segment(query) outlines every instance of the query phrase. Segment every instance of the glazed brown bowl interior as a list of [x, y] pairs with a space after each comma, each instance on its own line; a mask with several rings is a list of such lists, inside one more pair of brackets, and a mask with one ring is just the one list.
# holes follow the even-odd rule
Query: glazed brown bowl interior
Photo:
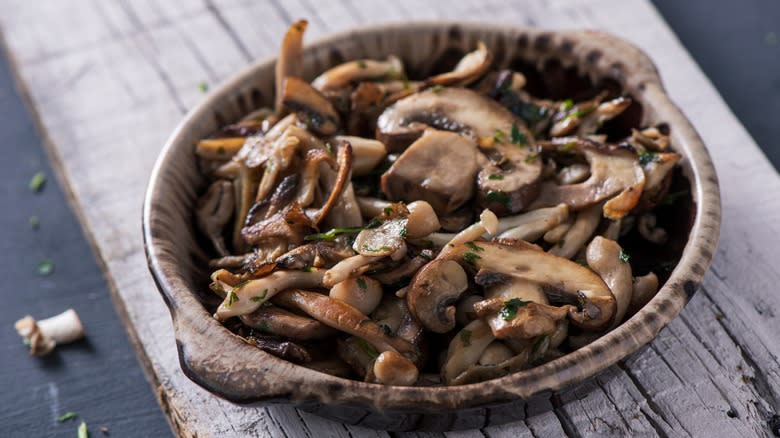
[[[684, 158], [674, 184], [690, 192], [686, 208], [670, 212], [662, 218], [673, 234], [670, 253], [647, 255], [644, 270], [656, 263], [679, 258], [677, 265], [653, 300], [619, 327], [585, 347], [543, 365], [491, 381], [455, 387], [388, 387], [330, 376], [282, 360], [249, 345], [210, 316], [218, 300], [208, 291], [207, 246], [195, 230], [193, 215], [196, 199], [208, 183], [199, 171], [194, 149], [197, 140], [259, 107], [273, 104], [274, 60], [259, 62], [238, 74], [206, 97], [179, 125], [163, 149], [152, 174], [144, 204], [143, 225], [148, 264], [159, 289], [171, 311], [181, 366], [186, 375], [210, 392], [237, 403], [277, 402], [290, 403], [348, 422], [390, 429], [445, 429], [482, 426], [517, 418], [512, 407], [593, 376], [650, 341], [678, 314], [697, 289], [714, 253], [719, 229], [720, 207], [717, 180], [708, 154], [698, 135], [676, 106], [666, 96], [654, 66], [640, 50], [614, 37], [594, 31], [555, 31], [488, 25], [447, 23], [415, 23], [359, 29], [306, 45], [304, 77], [309, 80], [329, 67], [350, 59], [400, 56], [411, 79], [450, 69], [463, 53], [473, 50], [478, 40], [483, 40], [495, 55], [494, 67], [511, 67], [526, 74], [529, 92], [546, 97], [581, 99], [602, 90], [631, 96], [635, 102], [629, 110], [604, 128], [613, 139], [626, 134], [631, 127], [661, 125], [669, 129], [673, 146]], [[642, 254], [639, 247], [632, 254]]]

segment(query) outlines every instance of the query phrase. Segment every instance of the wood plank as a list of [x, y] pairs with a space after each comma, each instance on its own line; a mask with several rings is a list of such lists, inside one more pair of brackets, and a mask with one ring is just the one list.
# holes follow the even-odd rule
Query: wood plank
[[[709, 146], [722, 181], [724, 216], [721, 244], [712, 271], [705, 279], [704, 290], [693, 299], [682, 315], [649, 346], [584, 386], [566, 391], [551, 400], [552, 412], [530, 412], [526, 421], [448, 436], [555, 436], [564, 433], [585, 436], [632, 434], [670, 436], [726, 433], [736, 436], [769, 433], [765, 421], [778, 410], [780, 386], [777, 337], [779, 308], [770, 291], [780, 278], [776, 261], [780, 249], [759, 243], [777, 241], [780, 213], [780, 179], [649, 3], [600, 0], [584, 4], [574, 1], [528, 1], [519, 7], [496, 1], [449, 2], [446, 9], [432, 1], [402, 0], [396, 2], [343, 0], [323, 9], [306, 0], [262, 2], [234, 0], [222, 2], [124, 2], [112, 3], [81, 0], [67, 6], [51, 0], [33, 4], [5, 1], [1, 21], [8, 46], [72, 191], [75, 204], [108, 271], [110, 281], [146, 367], [157, 386], [162, 405], [182, 434], [312, 435], [314, 431], [335, 435], [379, 433], [332, 422], [285, 407], [241, 408], [215, 398], [191, 383], [178, 368], [168, 314], [146, 271], [138, 229], [139, 210], [146, 180], [157, 152], [185, 110], [200, 100], [199, 82], [217, 83], [254, 58], [274, 55], [288, 20], [300, 17], [311, 18], [308, 40], [355, 25], [424, 18], [481, 20], [552, 27], [592, 27], [605, 29], [638, 44], [656, 61], [671, 94], [689, 116]], [[726, 415], [733, 408], [739, 418]]]

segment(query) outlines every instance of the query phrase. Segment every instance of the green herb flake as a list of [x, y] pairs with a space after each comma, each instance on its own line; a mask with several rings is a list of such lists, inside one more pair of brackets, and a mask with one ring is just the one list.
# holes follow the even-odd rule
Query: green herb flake
[[580, 118], [584, 117], [590, 114], [596, 110], [596, 105], [589, 105], [574, 111], [573, 116]]
[[576, 146], [576, 141], [570, 141], [563, 145], [558, 148], [558, 151], [561, 152], [568, 153], [573, 152]]
[[394, 337], [395, 335], [392, 330], [388, 325], [384, 324], [379, 324], [379, 326], [386, 336], [390, 337]]
[[328, 153], [332, 156], [334, 155], [334, 149], [331, 143], [330, 142], [326, 142], [325, 144], [325, 148]]
[[39, 229], [40, 225], [40, 222], [38, 217], [34, 215], [29, 217], [29, 224], [32, 229], [35, 230]]
[[646, 165], [652, 162], [656, 162], [660, 159], [656, 153], [649, 151], [643, 151], [638, 154], [639, 161], [641, 165]]
[[389, 206], [383, 209], [384, 214], [387, 215], [391, 215], [393, 212], [393, 208]]
[[679, 199], [687, 195], [689, 191], [683, 190], [678, 192], [667, 194], [659, 203], [659, 205], [663, 205], [667, 206], [672, 205]]
[[557, 246], [560, 248], [563, 248], [565, 244], [565, 240], [563, 239], [562, 239], [557, 242]]
[[441, 85], [435, 85], [430, 88], [430, 89], [433, 93], [437, 93], [443, 90], [445, 87]]
[[365, 290], [367, 289], [367, 285], [365, 279], [361, 277], [358, 277], [356, 281], [361, 290]]
[[510, 139], [512, 143], [519, 146], [523, 146], [527, 143], [527, 139], [525, 135], [521, 132], [517, 124], [513, 123], [510, 134]]
[[354, 234], [358, 233], [363, 230], [363, 227], [350, 227], [348, 228], [334, 228], [326, 232], [322, 233], [318, 233], [309, 235], [304, 238], [305, 241], [332, 241], [338, 236], [342, 234]]
[[467, 242], [466, 245], [473, 251], [479, 252], [484, 250], [485, 249], [477, 245], [473, 242]]
[[249, 299], [254, 302], [258, 302], [262, 301], [266, 298], [268, 293], [268, 289], [266, 288], [261, 296], [254, 296]]
[[410, 83], [408, 77], [404, 74], [403, 76], [402, 74], [403, 89], [405, 90], [409, 90], [410, 88]]
[[398, 77], [399, 73], [397, 70], [390, 68], [384, 75], [384, 77], [387, 79], [393, 79], [397, 77]]
[[228, 300], [226, 304], [225, 303], [225, 307], [230, 308], [233, 304], [234, 303], [240, 301], [240, 299], [236, 293], [232, 290], [231, 290], [228, 295]]
[[472, 332], [469, 330], [463, 329], [459, 334], [460, 339], [464, 347], [469, 347], [471, 344], [471, 340]]
[[366, 354], [372, 359], [377, 358], [379, 354], [375, 348], [368, 343], [368, 342], [361, 338], [357, 338], [356, 345], [357, 343], [358, 348]]
[[498, 129], [499, 130], [496, 130], [493, 136], [493, 139], [497, 142], [499, 142], [504, 138], [505, 134], [502, 130]]
[[360, 69], [366, 69], [367, 67], [366, 62], [364, 60], [361, 60], [357, 61], [357, 64]]
[[201, 93], [205, 93], [207, 92], [209, 87], [208, 86], [207, 82], [203, 81], [198, 84], [198, 89]]
[[226, 152], [225, 148], [223, 146], [219, 146], [217, 149], [217, 154], [220, 155], [224, 155]]
[[524, 161], [526, 163], [530, 163], [536, 161], [540, 156], [540, 154], [536, 153], [538, 154], [532, 154], [525, 158]]
[[502, 191], [497, 191], [489, 190], [485, 198], [489, 202], [498, 202], [509, 208], [510, 198], [508, 194]]
[[505, 302], [504, 305], [500, 311], [499, 315], [504, 321], [509, 321], [515, 318], [518, 310], [521, 307], [523, 307], [530, 303], [530, 302], [522, 300], [518, 298], [513, 298]]
[[629, 254], [627, 253], [621, 248], [619, 255], [619, 258], [622, 262], [627, 263], [629, 262], [630, 258]]
[[560, 110], [564, 112], [568, 111], [573, 107], [574, 103], [572, 99], [567, 99], [562, 102], [560, 106]]
[[32, 192], [38, 193], [42, 191], [47, 180], [46, 176], [44, 172], [37, 172], [31, 179], [29, 183], [29, 187]]
[[502, 180], [504, 179], [504, 175], [500, 174], [490, 174], [488, 177], [489, 180]]
[[463, 259], [469, 264], [473, 266], [475, 266], [477, 260], [481, 259], [482, 257], [477, 254], [473, 252], [465, 252], [463, 255]]
[[59, 422], [64, 422], [69, 420], [74, 419], [78, 416], [75, 412], [69, 411], [71, 412], [66, 412], [66, 413], [57, 417], [56, 420]]
[[89, 438], [89, 433], [88, 428], [86, 422], [82, 421], [77, 430], [78, 438]]
[[46, 276], [50, 275], [53, 271], [54, 267], [53, 263], [49, 260], [42, 260], [38, 265], [37, 270], [39, 275]]

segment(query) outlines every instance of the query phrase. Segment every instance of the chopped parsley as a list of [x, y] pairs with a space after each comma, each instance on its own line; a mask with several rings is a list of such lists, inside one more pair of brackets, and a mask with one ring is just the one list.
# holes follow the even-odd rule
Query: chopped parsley
[[37, 193], [41, 192], [46, 182], [46, 176], [44, 172], [37, 172], [31, 179], [29, 183], [29, 187], [31, 191]]
[[572, 99], [567, 99], [562, 102], [560, 106], [560, 110], [564, 112], [569, 110], [573, 107], [574, 103]]
[[[322, 233], [318, 233], [309, 235], [304, 238], [305, 241], [332, 241], [338, 236], [344, 234], [354, 234], [358, 233], [364, 229], [363, 227], [347, 227], [345, 228], [334, 228], [326, 232]], [[370, 228], [371, 223], [365, 228]]]
[[384, 214], [387, 215], [391, 215], [393, 212], [393, 208], [389, 206], [383, 209]]
[[49, 260], [42, 260], [38, 265], [37, 270], [39, 274], [45, 276], [49, 275], [53, 272], [54, 268], [54, 267], [53, 263]]
[[496, 130], [493, 136], [493, 139], [497, 142], [501, 141], [505, 134], [502, 130], [498, 129], [499, 130]]
[[627, 253], [621, 248], [621, 250], [620, 248], [619, 258], [622, 262], [627, 263], [629, 262], [630, 258], [629, 254]]
[[226, 304], [224, 306], [228, 308], [231, 307], [233, 303], [240, 301], [240, 299], [237, 295], [233, 290], [231, 290], [228, 295], [228, 300]]
[[510, 134], [510, 139], [513, 144], [521, 146], [525, 145], [527, 143], [527, 139], [525, 135], [521, 132], [517, 124], [513, 123]]
[[688, 190], [683, 190], [673, 193], [667, 194], [659, 203], [659, 205], [672, 205], [679, 199], [683, 197], [688, 194]]
[[431, 91], [434, 93], [437, 93], [444, 89], [444, 86], [438, 84], [431, 87]]
[[509, 208], [510, 199], [509, 195], [502, 191], [497, 191], [489, 190], [486, 196], [486, 200], [490, 202], [498, 202], [502, 204], [506, 207]]
[[657, 154], [653, 152], [649, 151], [643, 151], [638, 154], [639, 161], [641, 165], [645, 165], [650, 163], [659, 161], [659, 158]]
[[82, 421], [77, 430], [77, 432], [78, 438], [89, 438], [89, 434], [86, 422]]
[[361, 277], [358, 277], [356, 281], [358, 285], [361, 289], [365, 290], [367, 289], [367, 285], [365, 279]]
[[334, 150], [332, 145], [330, 142], [326, 142], [325, 144], [325, 148], [328, 153], [332, 156], [334, 155]]
[[204, 93], [208, 91], [208, 84], [204, 81], [203, 81], [198, 84], [198, 90], [202, 93]]
[[268, 291], [267, 287], [263, 292], [261, 296], [254, 296], [249, 299], [254, 302], [259, 302], [263, 300], [267, 297]]
[[473, 242], [467, 242], [466, 245], [473, 251], [479, 252], [480, 251], [484, 251], [484, 248], [481, 247], [477, 245]]
[[391, 68], [384, 74], [384, 78], [388, 79], [392, 79], [398, 76], [399, 74], [399, 72], [394, 69]]
[[559, 153], [560, 152], [564, 152], [568, 153], [573, 151], [576, 146], [576, 141], [570, 141], [563, 145], [558, 148]]
[[499, 313], [499, 315], [504, 321], [509, 321], [515, 318], [518, 310], [521, 307], [523, 307], [530, 303], [530, 302], [522, 300], [518, 298], [512, 298], [504, 303], [502, 308]]
[[219, 146], [217, 149], [217, 154], [220, 155], [224, 155], [226, 152], [225, 148], [223, 146]]
[[560, 248], [563, 248], [564, 244], [565, 246], [565, 241], [566, 240], [562, 239], [557, 242], [557, 246]]
[[375, 348], [368, 343], [368, 342], [361, 338], [357, 338], [356, 341], [357, 347], [366, 354], [372, 359], [377, 358], [379, 354]]
[[471, 344], [471, 340], [472, 332], [469, 330], [463, 329], [459, 334], [460, 339], [464, 347], [469, 347]]
[[535, 161], [539, 158], [540, 154], [536, 153], [538, 154], [532, 154], [525, 158], [524, 161], [526, 163], [530, 163]]
[[477, 254], [473, 252], [465, 252], [463, 255], [463, 259], [469, 264], [474, 267], [476, 263], [476, 260], [483, 258]]
[[39, 228], [40, 224], [39, 219], [37, 216], [34, 215], [29, 217], [29, 221], [28, 219], [30, 225], [33, 230], [37, 230]]
[[71, 411], [57, 417], [56, 420], [59, 422], [64, 422], [73, 419], [77, 418], [78, 415], [74, 412]]
[[360, 69], [366, 69], [367, 67], [367, 66], [364, 60], [361, 60], [357, 61], [357, 64]]
[[504, 179], [504, 175], [500, 174], [490, 174], [488, 177], [489, 180], [502, 180]]

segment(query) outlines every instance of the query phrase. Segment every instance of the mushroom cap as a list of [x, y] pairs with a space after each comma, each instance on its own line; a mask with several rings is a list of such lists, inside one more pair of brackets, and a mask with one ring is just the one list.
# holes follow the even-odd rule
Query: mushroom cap
[[461, 295], [468, 287], [468, 279], [463, 269], [456, 261], [438, 259], [430, 262], [418, 271], [409, 286], [406, 296], [408, 307], [411, 312], [428, 330], [438, 333], [446, 333], [455, 327], [455, 309], [454, 305]]

